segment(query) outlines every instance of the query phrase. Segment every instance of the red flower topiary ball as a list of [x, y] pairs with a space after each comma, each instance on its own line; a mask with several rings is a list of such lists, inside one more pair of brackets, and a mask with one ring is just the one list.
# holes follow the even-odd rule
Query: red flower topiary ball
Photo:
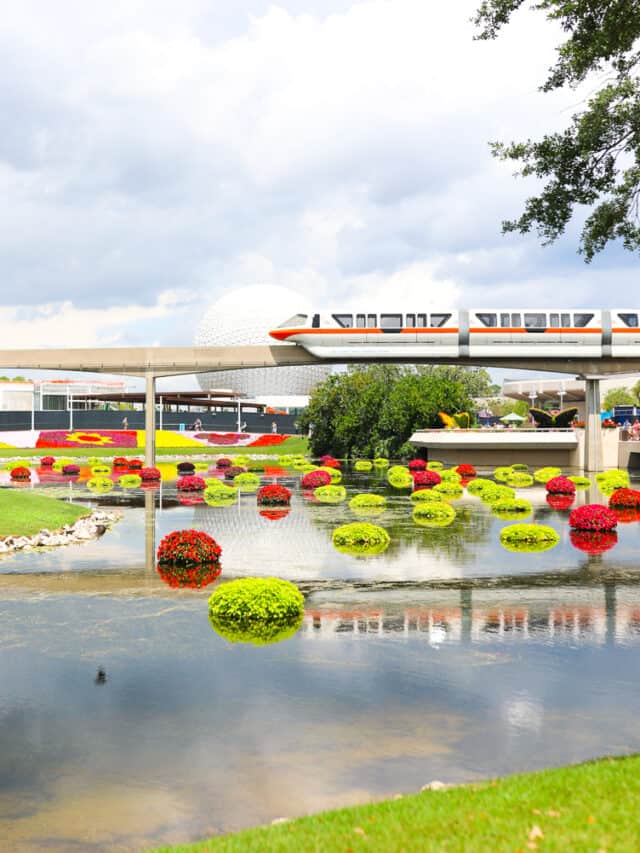
[[195, 464], [189, 461], [183, 461], [177, 464], [177, 470], [182, 473], [192, 473], [195, 469]]
[[337, 468], [337, 469], [341, 468], [341, 464], [339, 460], [330, 455], [324, 455], [320, 458], [320, 462], [323, 467]]
[[554, 509], [559, 510], [566, 510], [570, 508], [575, 501], [575, 494], [555, 494], [549, 493], [546, 497], [547, 504]]
[[207, 533], [191, 529], [187, 529], [172, 532], [163, 538], [158, 548], [157, 555], [158, 562], [162, 565], [171, 565], [189, 567], [205, 564], [218, 563], [222, 549], [214, 539]]
[[113, 461], [113, 468], [124, 468], [129, 467], [129, 460], [125, 457], [115, 457]]
[[595, 555], [602, 554], [614, 547], [618, 540], [617, 532], [613, 531], [575, 530], [570, 530], [570, 537], [572, 545], [576, 548], [588, 554]]
[[80, 466], [72, 463], [73, 464], [69, 464], [62, 466], [61, 473], [65, 475], [70, 476], [78, 475], [80, 472]]
[[413, 472], [413, 477], [414, 491], [417, 491], [421, 489], [429, 488], [441, 482], [442, 479], [439, 473], [435, 471], [423, 470], [425, 471], [419, 471]]
[[41, 457], [40, 464], [42, 467], [52, 467], [55, 461], [55, 458], [51, 456], [46, 456], [42, 458]]
[[206, 485], [205, 481], [201, 477], [188, 475], [183, 477], [182, 477], [177, 481], [176, 488], [180, 491], [201, 491], [205, 489]]
[[411, 472], [418, 471], [422, 471], [426, 470], [427, 464], [425, 460], [419, 459], [413, 459], [408, 463], [408, 467]]
[[19, 480], [26, 481], [31, 479], [31, 473], [29, 469], [23, 466], [19, 466], [11, 470], [10, 474], [11, 480]]
[[301, 478], [301, 485], [303, 489], [312, 489], [331, 484], [331, 476], [327, 471], [310, 471]]
[[608, 503], [609, 507], [628, 508], [640, 509], [640, 491], [628, 488], [619, 488], [614, 491], [609, 498]]
[[569, 518], [569, 523], [572, 528], [580, 530], [601, 531], [613, 530], [617, 525], [617, 518], [613, 510], [599, 504], [589, 504], [573, 509]]
[[246, 469], [241, 466], [231, 466], [224, 469], [224, 479], [232, 479], [240, 473], [244, 473]]
[[222, 457], [217, 460], [216, 465], [217, 469], [223, 469], [228, 468], [232, 466], [232, 460], [227, 457]]
[[546, 486], [547, 492], [551, 494], [558, 494], [575, 495], [576, 491], [576, 487], [574, 483], [566, 477], [562, 476], [554, 477], [547, 481]]
[[128, 469], [133, 470], [138, 470], [142, 469], [143, 465], [142, 461], [134, 458], [128, 461], [127, 464]]
[[289, 506], [291, 498], [291, 491], [287, 488], [278, 484], [266, 485], [260, 488], [257, 493], [257, 502], [259, 505], [274, 506]]
[[157, 481], [161, 479], [161, 473], [159, 469], [154, 467], [145, 467], [140, 470], [139, 475], [144, 482]]
[[461, 477], [466, 478], [473, 478], [477, 476], [477, 472], [474, 466], [470, 464], [464, 464], [464, 463], [457, 466], [455, 470]]

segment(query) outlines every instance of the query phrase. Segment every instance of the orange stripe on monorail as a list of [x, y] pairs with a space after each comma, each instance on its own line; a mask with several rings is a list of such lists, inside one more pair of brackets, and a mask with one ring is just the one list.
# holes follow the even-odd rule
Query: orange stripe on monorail
[[384, 335], [396, 333], [409, 334], [458, 334], [458, 327], [415, 327], [404, 327], [397, 330], [385, 330], [378, 328], [353, 327], [351, 328], [319, 328], [285, 329], [270, 331], [269, 335], [280, 340], [284, 340], [288, 337], [295, 335], [342, 334], [342, 335], [365, 334], [384, 334]]
[[634, 333], [640, 335], [640, 327], [615, 327], [611, 329], [613, 333], [622, 333], [629, 334]]
[[544, 330], [535, 328], [529, 329], [522, 327], [473, 327], [469, 329], [470, 334], [528, 334], [543, 331], [548, 334], [569, 333], [574, 334], [589, 333], [602, 333], [602, 328], [576, 327], [545, 327]]

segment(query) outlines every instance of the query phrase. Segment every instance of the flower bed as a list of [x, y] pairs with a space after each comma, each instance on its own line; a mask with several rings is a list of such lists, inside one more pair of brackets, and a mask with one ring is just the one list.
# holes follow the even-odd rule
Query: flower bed
[[548, 480], [545, 485], [547, 492], [551, 494], [559, 494], [574, 495], [576, 491], [576, 486], [571, 480], [563, 476], [557, 476], [559, 477], [554, 477]]
[[206, 485], [204, 479], [198, 476], [192, 475], [188, 475], [183, 477], [182, 477], [177, 481], [176, 488], [179, 491], [201, 491], [205, 489]]
[[570, 531], [570, 540], [573, 546], [583, 552], [593, 555], [598, 555], [604, 553], [614, 547], [618, 540], [617, 532], [613, 531], [596, 531], [578, 530], [574, 529]]
[[379, 554], [386, 550], [390, 542], [390, 536], [384, 528], [365, 522], [354, 522], [339, 527], [334, 530], [332, 536], [332, 542], [337, 551], [354, 555], [368, 555]]
[[419, 502], [415, 504], [413, 511], [413, 521], [424, 526], [442, 527], [447, 526], [453, 522], [456, 516], [456, 511], [448, 502]]
[[40, 432], [36, 444], [37, 448], [77, 447], [82, 446], [99, 447], [103, 446], [116, 447], [137, 447], [137, 432], [133, 430], [121, 430], [117, 431], [109, 430], [79, 431], [67, 430], [45, 430]]
[[408, 464], [408, 469], [412, 472], [425, 471], [427, 467], [426, 461], [421, 459], [412, 459]]
[[474, 466], [470, 464], [459, 464], [455, 469], [460, 476], [464, 478], [472, 478], [477, 476], [477, 472]]
[[289, 435], [271, 434], [265, 434], [255, 440], [250, 442], [248, 446], [253, 447], [266, 447], [275, 446], [280, 444], [290, 437]]
[[41, 458], [40, 463], [41, 467], [52, 467], [55, 461], [55, 458], [51, 456], [46, 456]]
[[140, 470], [140, 476], [142, 480], [146, 482], [155, 481], [159, 481], [161, 478], [161, 472], [158, 468], [154, 467], [145, 467]]
[[157, 559], [161, 565], [168, 565], [181, 566], [187, 568], [203, 564], [218, 564], [222, 550], [216, 541], [206, 533], [192, 529], [185, 529], [172, 532], [163, 538], [158, 548]]
[[613, 508], [640, 508], [640, 491], [629, 488], [619, 488], [614, 491], [609, 498], [608, 505]]
[[201, 440], [206, 441], [210, 444], [223, 447], [224, 446], [244, 445], [247, 441], [247, 435], [242, 433], [217, 433], [198, 433], [194, 435], [194, 438]]
[[301, 480], [301, 484], [302, 488], [310, 488], [314, 489], [323, 486], [329, 485], [331, 482], [331, 477], [328, 472], [317, 469], [304, 475]]
[[257, 646], [280, 641], [293, 635], [301, 626], [304, 614], [304, 599], [298, 588], [290, 582], [275, 578], [243, 578], [224, 584], [211, 595], [208, 602], [210, 624], [217, 633], [231, 642], [248, 642]]
[[278, 484], [272, 484], [261, 487], [258, 491], [256, 496], [258, 505], [275, 506], [289, 506], [292, 492], [287, 488]]
[[12, 469], [10, 473], [11, 480], [27, 481], [31, 479], [31, 473], [29, 468], [21, 466], [19, 466]]
[[557, 545], [560, 538], [558, 533], [552, 528], [544, 525], [532, 524], [515, 524], [502, 529], [500, 533], [500, 540], [502, 545], [509, 550], [520, 552], [536, 552], [549, 550]]
[[574, 509], [571, 513], [569, 519], [570, 527], [580, 530], [604, 531], [613, 530], [617, 525], [617, 517], [613, 511], [605, 506], [598, 504], [588, 504]]
[[342, 486], [328, 485], [319, 487], [314, 490], [314, 495], [320, 503], [335, 504], [342, 502], [346, 499], [346, 489]]
[[434, 471], [420, 470], [422, 471], [416, 471], [413, 475], [413, 480], [414, 490], [418, 490], [428, 488], [436, 485], [442, 482], [442, 478], [438, 472]]

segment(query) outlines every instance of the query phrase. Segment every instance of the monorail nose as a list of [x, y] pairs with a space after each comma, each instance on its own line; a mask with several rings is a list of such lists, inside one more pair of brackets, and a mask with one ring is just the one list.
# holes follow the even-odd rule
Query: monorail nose
[[270, 336], [277, 340], [286, 340], [289, 336], [291, 334], [290, 331], [281, 329], [270, 330], [269, 333]]

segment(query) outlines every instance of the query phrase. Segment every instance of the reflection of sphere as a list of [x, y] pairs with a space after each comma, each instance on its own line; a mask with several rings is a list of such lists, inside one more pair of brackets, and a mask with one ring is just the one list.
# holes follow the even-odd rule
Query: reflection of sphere
[[[278, 343], [269, 336], [269, 331], [283, 323], [296, 313], [311, 313], [311, 307], [295, 292], [283, 287], [267, 285], [257, 285], [237, 289], [227, 293], [215, 302], [205, 314], [195, 336], [195, 346], [272, 345]], [[331, 368], [321, 365], [307, 365], [272, 368], [263, 368], [212, 372], [198, 375], [199, 386], [204, 390], [230, 388], [237, 392], [243, 392], [252, 397], [270, 396], [308, 395], [313, 387], [328, 376]]]

